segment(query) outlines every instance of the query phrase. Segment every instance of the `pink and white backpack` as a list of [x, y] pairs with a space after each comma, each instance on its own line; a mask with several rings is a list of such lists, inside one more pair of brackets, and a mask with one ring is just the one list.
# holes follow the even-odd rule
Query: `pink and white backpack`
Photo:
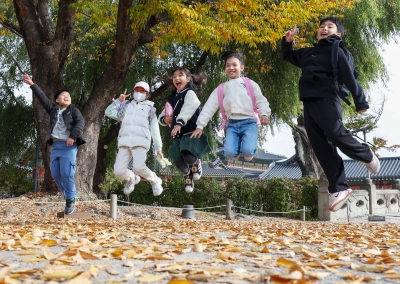
[[[254, 112], [257, 122], [257, 124], [260, 124], [259, 115], [259, 111], [256, 105], [254, 90], [248, 77], [242, 77], [243, 80], [245, 84], [248, 94], [251, 98]], [[223, 121], [222, 122], [219, 129], [222, 130], [225, 126], [228, 120], [223, 106], [224, 92], [224, 84], [226, 83], [221, 83], [218, 87], [218, 103], [221, 113]]]

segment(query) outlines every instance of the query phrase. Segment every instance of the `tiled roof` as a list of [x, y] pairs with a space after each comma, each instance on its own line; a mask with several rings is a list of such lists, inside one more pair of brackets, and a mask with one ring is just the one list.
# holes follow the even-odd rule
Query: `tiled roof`
[[[300, 168], [296, 162], [295, 163], [296, 157], [295, 155], [287, 160], [278, 162], [271, 164], [269, 169], [262, 173], [258, 178], [262, 179], [274, 177], [288, 177], [292, 179], [298, 179], [302, 176]], [[389, 180], [400, 179], [400, 157], [385, 157], [383, 158], [379, 158], [381, 165], [381, 171], [377, 174], [371, 174], [370, 178], [374, 180]], [[354, 160], [344, 160], [344, 165], [346, 176], [348, 181], [356, 181], [363, 180], [368, 177], [368, 173], [366, 169], [364, 164], [358, 161]]]
[[[370, 178], [374, 180], [389, 180], [400, 179], [400, 157], [386, 157], [382, 158], [379, 158], [380, 164], [381, 164], [381, 168], [378, 174], [371, 174]], [[346, 176], [349, 181], [354, 180], [354, 181], [359, 180], [363, 180], [368, 176], [368, 172], [364, 164], [355, 160], [344, 160], [344, 164]]]
[[300, 168], [296, 162], [295, 161], [296, 157], [295, 155], [290, 158], [286, 160], [273, 162], [267, 170], [260, 175], [259, 176], [260, 179], [262, 179], [274, 177], [287, 177], [295, 180], [301, 178], [302, 174]]
[[[262, 149], [257, 149], [255, 156], [254, 154], [253, 162], [262, 163], [270, 163], [274, 161], [286, 159], [288, 157], [284, 156], [275, 154], [267, 152]], [[225, 159], [225, 158], [222, 153], [223, 149], [224, 148], [219, 148], [216, 152], [219, 157], [220, 155], [221, 159]], [[244, 161], [243, 157], [241, 156], [239, 159], [239, 161]]]

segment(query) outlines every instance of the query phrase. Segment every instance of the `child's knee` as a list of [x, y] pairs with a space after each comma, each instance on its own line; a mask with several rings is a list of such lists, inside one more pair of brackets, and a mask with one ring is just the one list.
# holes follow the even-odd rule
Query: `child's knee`
[[244, 156], [244, 160], [248, 162], [252, 161], [253, 160], [253, 156]]
[[228, 149], [224, 149], [224, 153], [225, 157], [230, 158], [228, 159], [233, 159], [239, 156], [241, 154], [237, 151], [233, 151]]
[[247, 161], [251, 161], [254, 155], [255, 155], [256, 149], [252, 149], [248, 148], [249, 149], [242, 149], [241, 155], [242, 154], [246, 160], [246, 162], [248, 158], [249, 160]]

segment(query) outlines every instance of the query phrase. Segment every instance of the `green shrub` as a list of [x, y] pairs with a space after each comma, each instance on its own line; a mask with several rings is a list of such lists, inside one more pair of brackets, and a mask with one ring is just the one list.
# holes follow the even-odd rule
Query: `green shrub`
[[[183, 208], [184, 205], [192, 205], [196, 208], [201, 208], [225, 205], [227, 199], [232, 200], [234, 206], [240, 207], [245, 209], [236, 208], [235, 211], [247, 214], [258, 215], [267, 215], [264, 213], [260, 213], [252, 212], [251, 210], [267, 212], [287, 212], [302, 209], [302, 206], [306, 206], [308, 210], [306, 215], [308, 219], [314, 219], [318, 216], [317, 195], [317, 181], [309, 178], [302, 178], [296, 181], [286, 178], [274, 178], [266, 180], [254, 180], [243, 178], [228, 179], [225, 184], [214, 179], [204, 178], [195, 182], [195, 190], [190, 194], [186, 193], [184, 186], [184, 180], [182, 175], [178, 175], [170, 177], [168, 182], [163, 182], [163, 186], [164, 190], [161, 196], [153, 197], [151, 186], [149, 182], [141, 182], [135, 186], [135, 190], [130, 194], [130, 202], [138, 204], [168, 207]], [[124, 200], [128, 201], [126, 196], [122, 193], [125, 182], [114, 175], [111, 170], [108, 169], [105, 181], [100, 186], [103, 192], [109, 194], [117, 194], [119, 200]], [[277, 213], [277, 216], [297, 218], [300, 216], [300, 212], [285, 214]], [[224, 206], [206, 211], [225, 211]]]

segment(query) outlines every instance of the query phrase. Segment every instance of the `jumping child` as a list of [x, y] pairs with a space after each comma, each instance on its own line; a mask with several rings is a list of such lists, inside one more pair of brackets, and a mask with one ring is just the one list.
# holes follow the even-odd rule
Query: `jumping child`
[[[228, 76], [230, 80], [223, 85], [223, 101], [219, 102], [219, 88], [216, 88], [211, 94], [203, 108], [197, 121], [197, 127], [191, 137], [198, 137], [202, 135], [204, 128], [219, 108], [219, 103], [222, 103], [227, 120], [226, 133], [223, 152], [226, 157], [237, 161], [242, 154], [246, 161], [251, 161], [256, 152], [258, 141], [258, 134], [257, 117], [253, 107], [257, 106], [261, 124], [266, 126], [269, 122], [268, 117], [271, 111], [267, 100], [261, 92], [259, 85], [255, 82], [242, 77], [242, 73], [244, 70], [244, 61], [243, 54], [238, 52], [226, 51], [220, 56], [224, 62], [225, 72]], [[253, 89], [254, 99], [250, 98], [249, 87]], [[246, 85], [246, 81], [250, 83], [251, 87]]]
[[[352, 190], [347, 183], [342, 159], [337, 152], [337, 147], [350, 158], [364, 162], [369, 171], [376, 174], [380, 168], [380, 163], [367, 144], [361, 143], [353, 137], [352, 133], [343, 126], [341, 101], [335, 87], [331, 57], [333, 41], [340, 40], [344, 33], [344, 27], [342, 21], [338, 18], [329, 16], [320, 20], [317, 35], [318, 44], [313, 47], [301, 48], [293, 51], [293, 41], [298, 29], [296, 25], [283, 37], [281, 45], [283, 59], [302, 69], [302, 74], [299, 81], [299, 88], [300, 98], [303, 102], [303, 109], [306, 131], [312, 147], [317, 158], [329, 181], [328, 190], [330, 194], [329, 210], [334, 212], [339, 210], [346, 202], [350, 195]], [[358, 115], [364, 113], [369, 107], [367, 100], [361, 87], [354, 77], [353, 71], [342, 49], [339, 47], [338, 60], [338, 72], [339, 78], [351, 92]]]
[[[149, 181], [152, 186], [153, 196], [159, 196], [163, 192], [162, 180], [152, 171], [146, 166], [147, 153], [150, 149], [152, 137], [157, 156], [163, 157], [162, 151], [162, 143], [157, 120], [155, 113], [154, 103], [146, 99], [150, 96], [150, 90], [149, 85], [145, 82], [139, 82], [134, 85], [133, 100], [130, 102], [126, 100], [127, 94], [122, 94], [107, 107], [105, 115], [111, 118], [121, 122], [121, 126], [118, 137], [118, 152], [114, 166], [114, 174], [119, 177], [127, 181], [123, 191], [126, 195], [130, 194], [134, 189], [135, 184], [139, 183], [142, 177]], [[128, 164], [133, 159], [132, 170], [128, 169]]]
[[201, 159], [210, 149], [207, 136], [204, 134], [198, 136], [198, 139], [192, 139], [190, 136], [196, 128], [196, 121], [200, 112], [200, 102], [195, 92], [196, 88], [195, 85], [199, 85], [206, 81], [206, 77], [201, 75], [192, 75], [189, 70], [183, 67], [179, 67], [173, 71], [173, 75], [166, 78], [165, 83], [174, 86], [176, 90], [174, 90], [168, 99], [168, 102], [173, 109], [172, 117], [166, 115], [166, 110], [165, 108], [159, 116], [159, 123], [164, 126], [170, 125], [170, 133], [173, 138], [173, 142], [169, 148], [169, 154], [178, 170], [184, 174], [185, 180], [185, 188], [186, 192], [191, 193], [194, 188], [194, 184], [193, 180], [199, 180], [202, 174]]
[[54, 96], [56, 104], [50, 101], [38, 85], [34, 83], [28, 75], [24, 73], [23, 81], [30, 86], [34, 94], [39, 100], [43, 107], [50, 116], [50, 128], [46, 138], [46, 143], [51, 145], [50, 164], [51, 175], [62, 192], [63, 196], [66, 201], [66, 205], [64, 213], [68, 215], [74, 212], [76, 203], [76, 190], [74, 176], [76, 169], [76, 159], [78, 147], [86, 142], [82, 135], [85, 122], [81, 113], [71, 102], [71, 94], [65, 89], [59, 90]]

